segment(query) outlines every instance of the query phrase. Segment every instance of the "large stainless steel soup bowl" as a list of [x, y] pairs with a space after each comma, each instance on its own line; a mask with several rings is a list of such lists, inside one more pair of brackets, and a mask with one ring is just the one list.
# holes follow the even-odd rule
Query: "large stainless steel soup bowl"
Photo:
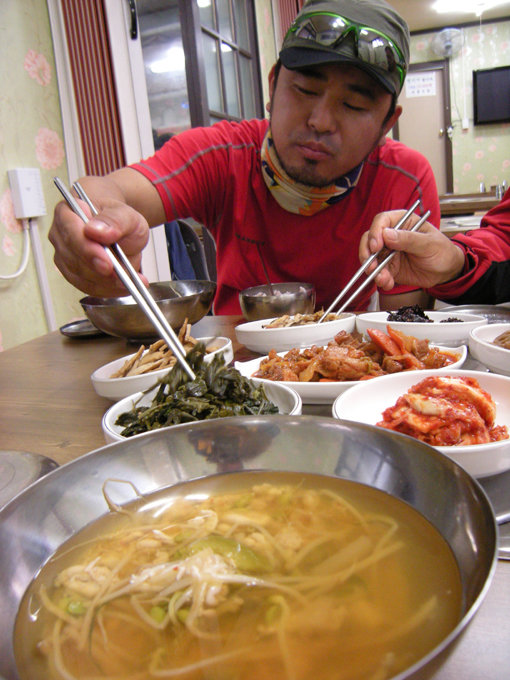
[[[379, 488], [405, 501], [422, 513], [439, 531], [451, 546], [460, 568], [464, 604], [461, 622], [434, 650], [405, 672], [394, 677], [400, 680], [429, 677], [442, 663], [473, 617], [486, 593], [496, 566], [497, 530], [493, 512], [483, 489], [457, 464], [434, 449], [412, 438], [371, 426], [322, 417], [277, 415], [258, 417], [234, 417], [181, 425], [162, 431], [149, 433], [99, 449], [53, 471], [21, 493], [0, 511], [0, 600], [3, 606], [0, 621], [0, 675], [9, 680], [18, 679], [13, 652], [13, 632], [15, 619], [22, 596], [35, 574], [60, 545], [80, 529], [107, 512], [101, 486], [108, 479], [130, 480], [143, 495], [169, 485], [219, 473], [247, 470], [284, 470], [343, 477]], [[115, 486], [117, 503], [133, 500], [133, 488], [125, 483]], [[199, 451], [208, 450], [207, 458]]]
[[[180, 281], [158, 282], [149, 284], [149, 290], [159, 308], [173, 329], [177, 332], [186, 320], [191, 324], [195, 323], [208, 313], [212, 305], [216, 289], [216, 283], [208, 280], [181, 280]], [[100, 330], [109, 335], [142, 341], [156, 337], [157, 333], [150, 321], [131, 295], [107, 298], [87, 296], [80, 300], [81, 305], [89, 320]]]

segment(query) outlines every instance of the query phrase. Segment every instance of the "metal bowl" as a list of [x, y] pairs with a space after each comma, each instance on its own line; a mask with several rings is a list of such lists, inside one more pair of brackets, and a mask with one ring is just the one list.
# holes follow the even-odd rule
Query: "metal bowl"
[[[107, 511], [101, 488], [106, 479], [129, 479], [143, 495], [175, 483], [228, 471], [253, 470], [284, 470], [342, 477], [376, 487], [408, 503], [420, 512], [435, 526], [450, 545], [460, 569], [463, 593], [463, 609], [459, 624], [435, 649], [398, 677], [402, 680], [426, 678], [439, 667], [470, 622], [486, 594], [496, 567], [497, 530], [492, 508], [482, 488], [458, 465], [429, 446], [400, 435], [371, 426], [339, 421], [324, 417], [276, 415], [227, 418], [182, 425], [138, 436], [133, 439], [103, 447], [53, 471], [17, 496], [0, 511], [0, 545], [5, 546], [0, 555], [0, 600], [3, 606], [0, 621], [0, 674], [7, 680], [18, 679], [12, 646], [15, 618], [24, 592], [39, 569], [68, 538]], [[132, 488], [120, 483], [115, 501], [120, 504], [133, 499]]]
[[308, 283], [291, 282], [271, 284], [273, 293], [267, 284], [248, 288], [240, 292], [239, 301], [244, 318], [248, 321], [275, 318], [286, 314], [307, 313], [312, 313], [315, 308], [316, 295], [314, 286]]
[[[216, 290], [216, 283], [208, 280], [179, 280], [181, 281], [158, 282], [149, 284], [149, 290], [164, 315], [174, 330], [178, 331], [186, 320], [191, 324], [196, 323], [210, 310]], [[141, 341], [157, 337], [157, 332], [131, 295], [121, 297], [107, 298], [88, 296], [80, 300], [83, 309], [89, 320], [100, 330], [110, 335]]]

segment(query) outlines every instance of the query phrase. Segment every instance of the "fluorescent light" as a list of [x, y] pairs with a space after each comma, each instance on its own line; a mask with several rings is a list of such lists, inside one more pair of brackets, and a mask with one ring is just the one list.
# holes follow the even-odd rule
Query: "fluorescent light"
[[149, 65], [150, 71], [156, 74], [160, 74], [175, 71], [179, 72], [185, 70], [185, 58], [183, 49], [180, 47], [171, 47], [166, 53], [166, 54], [162, 59], [156, 60]]
[[479, 16], [485, 11], [489, 10], [504, 4], [508, 0], [436, 0], [432, 7], [437, 13], [451, 13], [455, 12], [464, 13], [473, 13]]
[[197, 3], [199, 8], [206, 8], [210, 6], [211, 4], [211, 0], [198, 0]]

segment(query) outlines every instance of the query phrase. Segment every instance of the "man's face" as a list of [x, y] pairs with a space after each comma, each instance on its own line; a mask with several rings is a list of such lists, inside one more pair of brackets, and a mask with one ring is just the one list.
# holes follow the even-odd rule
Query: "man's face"
[[327, 64], [298, 71], [289, 70], [282, 66], [275, 86], [273, 70], [270, 75], [270, 109], [272, 134], [277, 154], [284, 169], [290, 177], [301, 183], [317, 187], [326, 186], [355, 167], [366, 158], [386, 132], [391, 128], [400, 114], [400, 106], [388, 121], [384, 122], [391, 105], [391, 96], [370, 77], [358, 68], [345, 64]]

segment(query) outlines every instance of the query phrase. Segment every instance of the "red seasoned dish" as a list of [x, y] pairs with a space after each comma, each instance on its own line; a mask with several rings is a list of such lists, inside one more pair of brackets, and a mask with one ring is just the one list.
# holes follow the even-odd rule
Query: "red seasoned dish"
[[509, 438], [507, 427], [495, 425], [496, 406], [490, 394], [481, 388], [476, 379], [469, 377], [453, 377], [449, 375], [428, 377], [416, 384], [405, 394], [399, 397], [395, 405], [388, 408], [383, 412], [383, 420], [376, 425], [408, 435], [434, 446], [448, 446], [482, 444]]
[[371, 340], [366, 340], [358, 333], [348, 333], [342, 330], [326, 347], [316, 346], [304, 349], [295, 348], [288, 351], [284, 356], [280, 356], [275, 350], [271, 350], [252, 377], [278, 381], [321, 382], [354, 381], [363, 380], [382, 375], [409, 370], [439, 368], [450, 365], [458, 360], [458, 356], [454, 353], [432, 347], [427, 340], [420, 340], [395, 330], [388, 326], [387, 333], [374, 329], [366, 330]]

